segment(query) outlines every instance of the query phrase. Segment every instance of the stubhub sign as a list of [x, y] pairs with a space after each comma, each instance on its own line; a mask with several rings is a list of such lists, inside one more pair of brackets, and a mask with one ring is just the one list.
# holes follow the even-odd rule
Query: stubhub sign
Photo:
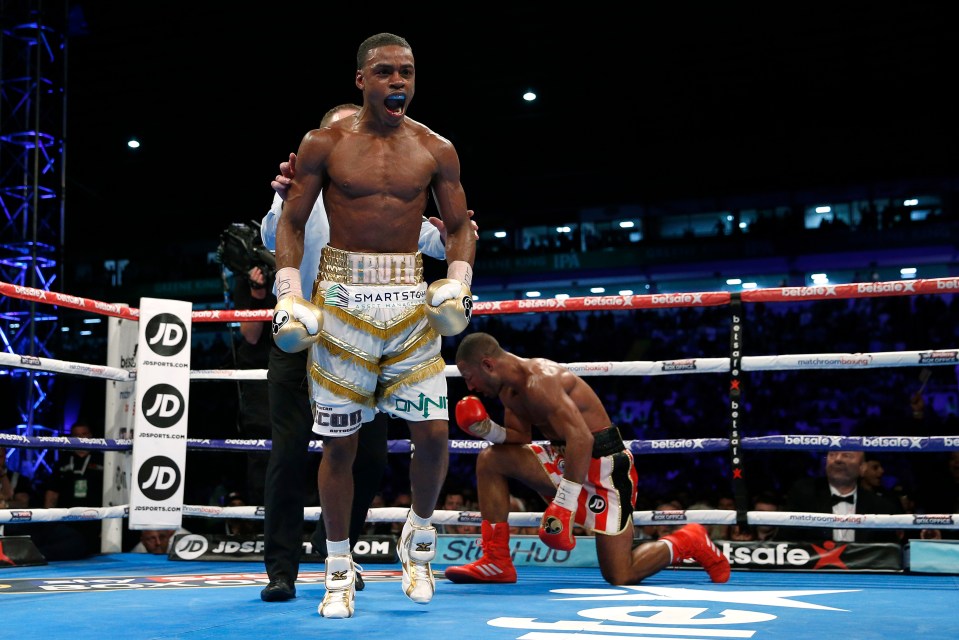
[[[576, 547], [570, 551], [561, 551], [549, 548], [535, 535], [511, 535], [510, 540], [511, 553], [514, 566], [536, 566], [598, 567], [598, 562], [595, 547], [595, 540], [589, 536], [578, 536]], [[438, 534], [437, 539], [437, 552], [433, 564], [464, 564], [482, 557], [482, 550], [479, 545], [480, 537], [477, 529], [477, 535], [471, 536], [448, 534]]]

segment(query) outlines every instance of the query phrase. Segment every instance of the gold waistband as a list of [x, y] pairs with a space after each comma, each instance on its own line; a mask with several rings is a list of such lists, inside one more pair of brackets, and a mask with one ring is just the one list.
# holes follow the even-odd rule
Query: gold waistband
[[345, 251], [325, 245], [321, 253], [318, 279], [337, 283], [359, 285], [415, 285], [423, 282], [423, 262], [421, 253], [366, 253]]

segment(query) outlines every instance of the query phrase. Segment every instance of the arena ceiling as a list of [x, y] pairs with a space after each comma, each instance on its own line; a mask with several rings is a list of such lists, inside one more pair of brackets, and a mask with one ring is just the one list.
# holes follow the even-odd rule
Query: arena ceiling
[[[293, 2], [142, 2], [74, 2], [83, 25], [69, 41], [70, 206], [84, 219], [123, 224], [135, 211], [140, 219], [170, 222], [187, 237], [215, 239], [226, 223], [260, 218], [268, 205], [275, 167], [330, 105], [361, 99], [353, 84], [354, 53], [362, 38], [380, 31], [399, 33], [412, 43], [417, 63], [417, 93], [409, 114], [453, 141], [460, 154], [468, 200], [484, 224], [551, 222], [574, 218], [577, 209], [776, 190], [956, 172], [957, 133], [950, 86], [955, 76], [947, 21], [936, 3], [849, 3], [583, 3], [563, 8], [548, 3], [459, 3], [447, 5]], [[128, 136], [139, 136], [144, 145], [135, 156], [122, 145]], [[529, 105], [519, 98], [529, 87], [541, 100]]]

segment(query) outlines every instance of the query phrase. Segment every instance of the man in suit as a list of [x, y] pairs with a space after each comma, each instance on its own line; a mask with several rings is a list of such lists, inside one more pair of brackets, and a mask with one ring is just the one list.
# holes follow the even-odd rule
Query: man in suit
[[[902, 511], [887, 499], [872, 492], [859, 489], [858, 484], [865, 457], [863, 451], [830, 451], [827, 455], [825, 465], [825, 477], [800, 479], [791, 487], [786, 500], [786, 511], [846, 514], [895, 514]], [[892, 529], [844, 529], [797, 527], [790, 527], [780, 532], [780, 537], [785, 539], [821, 542], [827, 540], [870, 543], [875, 542], [900, 542], [899, 532]]]

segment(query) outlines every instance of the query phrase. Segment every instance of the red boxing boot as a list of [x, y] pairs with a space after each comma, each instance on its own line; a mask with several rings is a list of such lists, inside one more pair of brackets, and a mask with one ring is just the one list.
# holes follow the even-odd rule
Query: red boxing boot
[[450, 566], [445, 571], [445, 577], [455, 583], [515, 583], [517, 579], [516, 571], [511, 559], [511, 553], [509, 543], [509, 526], [506, 522], [491, 524], [484, 519], [481, 526], [482, 537], [480, 543], [483, 553], [482, 557], [470, 563], [460, 566]]
[[692, 559], [701, 565], [707, 572], [713, 583], [726, 583], [730, 576], [730, 565], [727, 558], [713, 543], [704, 527], [697, 523], [691, 523], [684, 526], [675, 532], [661, 538], [671, 542], [673, 550], [673, 563], [678, 564], [685, 559]]

